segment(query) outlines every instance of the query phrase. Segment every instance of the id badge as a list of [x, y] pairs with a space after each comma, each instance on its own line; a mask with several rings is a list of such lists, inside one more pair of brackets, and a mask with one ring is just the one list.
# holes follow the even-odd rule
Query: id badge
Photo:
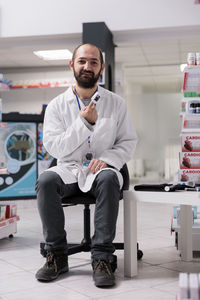
[[91, 152], [88, 152], [84, 155], [82, 165], [88, 167], [90, 163], [90, 162], [94, 157], [94, 153], [90, 151]]

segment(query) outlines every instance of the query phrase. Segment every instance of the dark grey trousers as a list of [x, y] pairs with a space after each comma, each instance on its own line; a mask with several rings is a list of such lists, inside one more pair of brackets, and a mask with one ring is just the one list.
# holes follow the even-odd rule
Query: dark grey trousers
[[[42, 223], [45, 246], [45, 250], [56, 250], [61, 249], [67, 253], [67, 245], [66, 232], [64, 228], [65, 224], [65, 219], [61, 200], [63, 196], [69, 197], [73, 195], [77, 195], [81, 192], [78, 187], [78, 183], [65, 184], [57, 173], [50, 171], [46, 171], [40, 175], [36, 184], [36, 188], [38, 203], [38, 208]], [[118, 179], [116, 173], [111, 170], [104, 170], [97, 175], [91, 189], [88, 193], [94, 196], [96, 200], [94, 219], [94, 234], [92, 238], [91, 253], [93, 259], [109, 259], [115, 250], [112, 243], [115, 236], [117, 218], [118, 214], [120, 195], [120, 188]]]

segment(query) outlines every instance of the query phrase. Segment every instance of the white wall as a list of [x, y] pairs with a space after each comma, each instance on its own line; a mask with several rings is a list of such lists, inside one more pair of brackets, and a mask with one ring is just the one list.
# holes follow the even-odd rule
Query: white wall
[[17, 0], [0, 0], [0, 37], [7, 37], [39, 35], [59, 34], [78, 33], [82, 32], [82, 23], [87, 22], [100, 22], [104, 21], [112, 31], [134, 29], [143, 29], [167, 27], [190, 26], [200, 24], [200, 5], [195, 5], [193, 0], [108, 0], [103, 0], [99, 1], [91, 0], [78, 0], [74, 1], [60, 0], [55, 1], [51, 0]]

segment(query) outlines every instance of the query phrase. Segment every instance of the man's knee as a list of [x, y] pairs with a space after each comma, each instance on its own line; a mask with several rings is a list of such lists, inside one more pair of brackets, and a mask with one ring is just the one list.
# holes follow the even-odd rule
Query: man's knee
[[101, 184], [105, 187], [106, 187], [110, 188], [114, 186], [115, 187], [118, 189], [120, 189], [120, 186], [117, 174], [112, 170], [108, 169], [110, 170], [104, 170], [99, 173], [97, 177], [97, 182]]
[[36, 184], [35, 188], [37, 193], [39, 190], [40, 189], [44, 190], [49, 189], [53, 187], [58, 183], [60, 178], [58, 174], [54, 172], [50, 171], [44, 171], [39, 177], [36, 183]]

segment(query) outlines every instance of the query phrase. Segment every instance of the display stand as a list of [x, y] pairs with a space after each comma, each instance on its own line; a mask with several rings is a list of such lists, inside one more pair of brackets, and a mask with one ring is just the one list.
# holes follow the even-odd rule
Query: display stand
[[17, 231], [17, 221], [19, 220], [19, 216], [15, 216], [4, 220], [0, 222], [0, 239], [7, 237], [13, 237], [13, 233], [14, 235]]
[[179, 177], [179, 181], [187, 183], [188, 182], [192, 182], [197, 185], [200, 184], [200, 120], [200, 66], [187, 66], [184, 70], [184, 78], [183, 89], [184, 97], [182, 101], [182, 110], [181, 115], [182, 119], [181, 142], [181, 151], [179, 157], [180, 162]]
[[[180, 115], [182, 119], [181, 140], [181, 151], [179, 154], [179, 163], [178, 180], [184, 184], [195, 185], [197, 186], [200, 185], [200, 66], [196, 65], [185, 67], [184, 71], [183, 94], [183, 98], [181, 104], [181, 113]], [[197, 207], [193, 207], [192, 245], [192, 251], [200, 251], [200, 244], [199, 240], [200, 230], [200, 224], [197, 212], [196, 214]], [[180, 222], [180, 207], [175, 207], [172, 226], [172, 231], [175, 231], [175, 243], [179, 251]], [[194, 187], [194, 192], [192, 193], [197, 193]]]

